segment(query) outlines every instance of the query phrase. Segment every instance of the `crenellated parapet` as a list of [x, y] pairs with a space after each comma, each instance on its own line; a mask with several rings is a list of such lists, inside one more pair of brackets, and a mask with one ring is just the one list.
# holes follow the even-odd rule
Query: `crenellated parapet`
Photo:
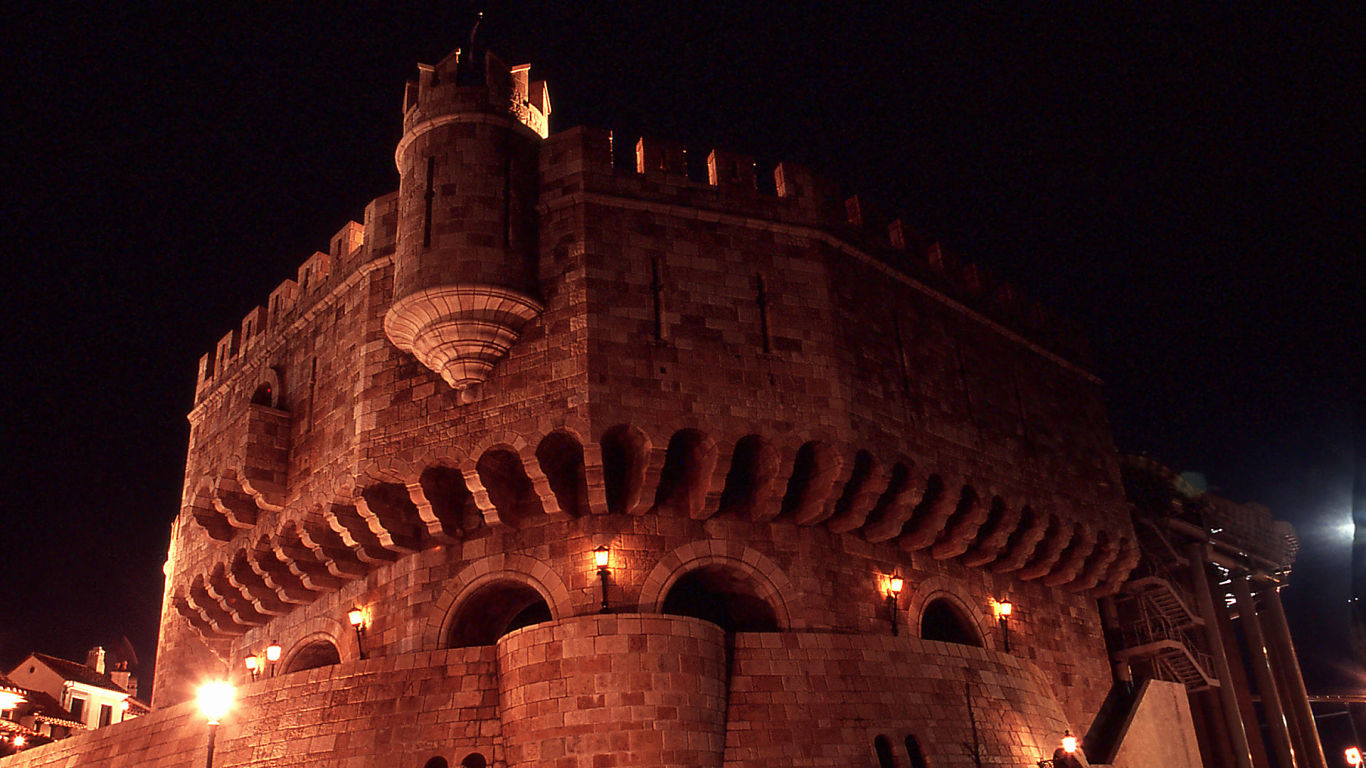
[[[216, 345], [214, 351], [199, 358], [194, 400], [198, 403], [253, 360], [259, 357], [256, 352], [264, 347], [268, 339], [275, 340], [282, 336], [293, 322], [305, 314], [327, 295], [329, 289], [342, 280], [348, 269], [357, 266], [366, 252], [365, 227], [353, 221], [348, 223], [329, 239], [329, 250], [316, 252], [298, 267], [295, 278], [287, 279], [271, 291], [266, 305], [253, 307], [244, 317], [240, 327], [229, 331]], [[367, 208], [367, 219], [371, 219], [371, 211]]]
[[614, 196], [617, 204], [644, 210], [666, 208], [702, 222], [735, 223], [823, 241], [850, 256], [869, 258], [1085, 366], [1090, 360], [1084, 335], [1055, 312], [1031, 298], [1013, 284], [997, 280], [984, 266], [964, 261], [942, 243], [926, 237], [901, 218], [889, 219], [860, 195], [844, 196], [835, 183], [794, 162], [762, 162], [751, 156], [720, 149], [703, 148], [693, 151], [677, 142], [638, 137], [633, 146], [606, 129], [578, 127], [551, 136], [542, 153], [543, 204], [552, 209], [578, 201]]

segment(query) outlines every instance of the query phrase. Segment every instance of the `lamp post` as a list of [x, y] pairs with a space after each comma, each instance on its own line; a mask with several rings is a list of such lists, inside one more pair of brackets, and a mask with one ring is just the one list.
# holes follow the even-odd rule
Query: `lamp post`
[[1070, 729], [1065, 731], [1059, 748], [1055, 750], [1052, 758], [1041, 759], [1037, 761], [1038, 768], [1080, 768], [1080, 763], [1074, 756], [1078, 746], [1077, 739], [1071, 734]]
[[610, 552], [608, 546], [604, 545], [594, 549], [594, 561], [601, 584], [601, 613], [607, 613], [609, 609], [608, 597], [609, 559]]
[[278, 643], [273, 643], [266, 648], [265, 655], [269, 666], [271, 678], [275, 676], [275, 672], [276, 664], [281, 657], [282, 649]]
[[1009, 618], [1013, 611], [1013, 605], [1008, 598], [997, 602], [996, 609], [998, 620], [1002, 635], [1002, 645], [1004, 653], [1010, 653]]
[[244, 663], [252, 681], [256, 681], [259, 677], [261, 661], [259, 656], [252, 654], [245, 657]]
[[228, 712], [232, 705], [235, 689], [232, 685], [225, 681], [214, 681], [200, 687], [197, 699], [200, 710], [208, 720], [209, 732], [205, 768], [212, 768], [216, 733], [220, 720]]
[[888, 578], [886, 600], [887, 609], [893, 637], [898, 634], [898, 599], [904, 585], [904, 580], [899, 575], [894, 573]]
[[365, 631], [365, 617], [363, 609], [356, 607], [352, 607], [348, 612], [348, 621], [355, 631], [357, 639], [358, 650], [360, 659], [365, 659], [366, 657], [363, 645], [363, 638]]

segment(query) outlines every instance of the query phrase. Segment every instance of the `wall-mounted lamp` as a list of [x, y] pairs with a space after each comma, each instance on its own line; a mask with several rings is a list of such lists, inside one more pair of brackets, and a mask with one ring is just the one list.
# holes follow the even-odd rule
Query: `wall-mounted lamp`
[[1078, 744], [1077, 739], [1071, 734], [1069, 730], [1065, 730], [1060, 746], [1055, 750], [1051, 759], [1041, 759], [1037, 761], [1038, 768], [1080, 768], [1081, 762], [1074, 756], [1077, 750]]
[[1346, 761], [1349, 766], [1355, 767], [1362, 765], [1363, 759], [1361, 750], [1357, 747], [1353, 746], [1346, 749], [1345, 754]]
[[894, 636], [898, 634], [898, 599], [904, 585], [904, 580], [899, 575], [894, 573], [887, 579], [887, 590], [886, 601], [889, 619], [891, 626], [891, 632]]
[[1013, 611], [1013, 605], [1007, 597], [997, 602], [995, 607], [999, 625], [1001, 629], [1003, 651], [1009, 654], [1010, 648], [1009, 618]]
[[269, 667], [271, 677], [275, 677], [275, 670], [276, 664], [281, 657], [282, 651], [281, 646], [276, 643], [273, 643], [266, 648], [265, 654]]
[[253, 654], [245, 657], [244, 662], [246, 668], [253, 682], [257, 680], [260, 674], [261, 660], [259, 656]]
[[363, 645], [363, 638], [365, 631], [365, 617], [363, 609], [357, 607], [353, 607], [347, 612], [348, 621], [354, 629], [356, 634], [359, 656], [362, 660], [366, 658], [365, 651]]
[[207, 719], [210, 728], [208, 742], [205, 768], [212, 768], [216, 732], [220, 721], [231, 708], [235, 692], [235, 687], [225, 681], [214, 681], [201, 686], [198, 691], [197, 702], [201, 712]]
[[601, 584], [601, 592], [602, 598], [600, 612], [605, 613], [609, 611], [608, 594], [609, 563], [610, 551], [608, 547], [604, 545], [594, 549], [594, 561]]

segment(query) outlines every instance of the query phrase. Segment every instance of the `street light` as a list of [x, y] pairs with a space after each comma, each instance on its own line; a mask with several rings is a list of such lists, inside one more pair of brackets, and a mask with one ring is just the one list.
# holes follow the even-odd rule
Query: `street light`
[[889, 619], [891, 626], [891, 632], [895, 637], [898, 633], [898, 599], [904, 585], [904, 580], [900, 575], [894, 573], [888, 579], [886, 601]]
[[208, 742], [205, 768], [212, 768], [216, 732], [220, 721], [231, 708], [235, 692], [235, 688], [226, 681], [214, 681], [201, 686], [198, 692], [197, 702], [201, 712], [207, 719], [210, 728]]
[[281, 657], [282, 649], [278, 643], [273, 643], [266, 648], [265, 654], [266, 659], [269, 664], [271, 678], [275, 675], [275, 666]]
[[359, 654], [359, 658], [365, 659], [365, 651], [363, 645], [363, 638], [365, 631], [364, 610], [358, 607], [353, 607], [348, 612], [348, 621], [355, 631], [356, 635]]
[[1008, 621], [1013, 611], [1013, 605], [1008, 598], [996, 602], [996, 610], [998, 621], [1002, 634], [1003, 651], [1008, 654], [1010, 650], [1009, 626]]
[[606, 545], [602, 545], [594, 550], [594, 561], [601, 584], [601, 589], [602, 599], [600, 612], [605, 613], [609, 612], [608, 593], [609, 561], [610, 553], [609, 549]]

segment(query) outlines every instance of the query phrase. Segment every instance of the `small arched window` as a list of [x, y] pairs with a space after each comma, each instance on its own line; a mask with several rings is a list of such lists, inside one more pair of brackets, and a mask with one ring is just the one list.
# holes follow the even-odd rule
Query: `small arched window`
[[423, 768], [448, 768], [448, 762], [443, 757], [438, 756], [430, 758], [424, 765]]
[[487, 759], [480, 753], [474, 752], [467, 755], [461, 760], [461, 768], [487, 768]]
[[928, 768], [928, 764], [925, 758], [917, 739], [914, 735], [907, 735], [904, 743], [907, 755], [911, 768]]
[[971, 621], [951, 599], [941, 597], [933, 600], [925, 607], [921, 619], [921, 639], [954, 643], [979, 647], [983, 647], [983, 641]]
[[273, 391], [270, 384], [263, 382], [256, 389], [251, 399], [251, 404], [270, 407], [273, 406]]
[[896, 768], [892, 746], [889, 738], [885, 735], [879, 734], [874, 738], [874, 748], [876, 753], [880, 768]]

